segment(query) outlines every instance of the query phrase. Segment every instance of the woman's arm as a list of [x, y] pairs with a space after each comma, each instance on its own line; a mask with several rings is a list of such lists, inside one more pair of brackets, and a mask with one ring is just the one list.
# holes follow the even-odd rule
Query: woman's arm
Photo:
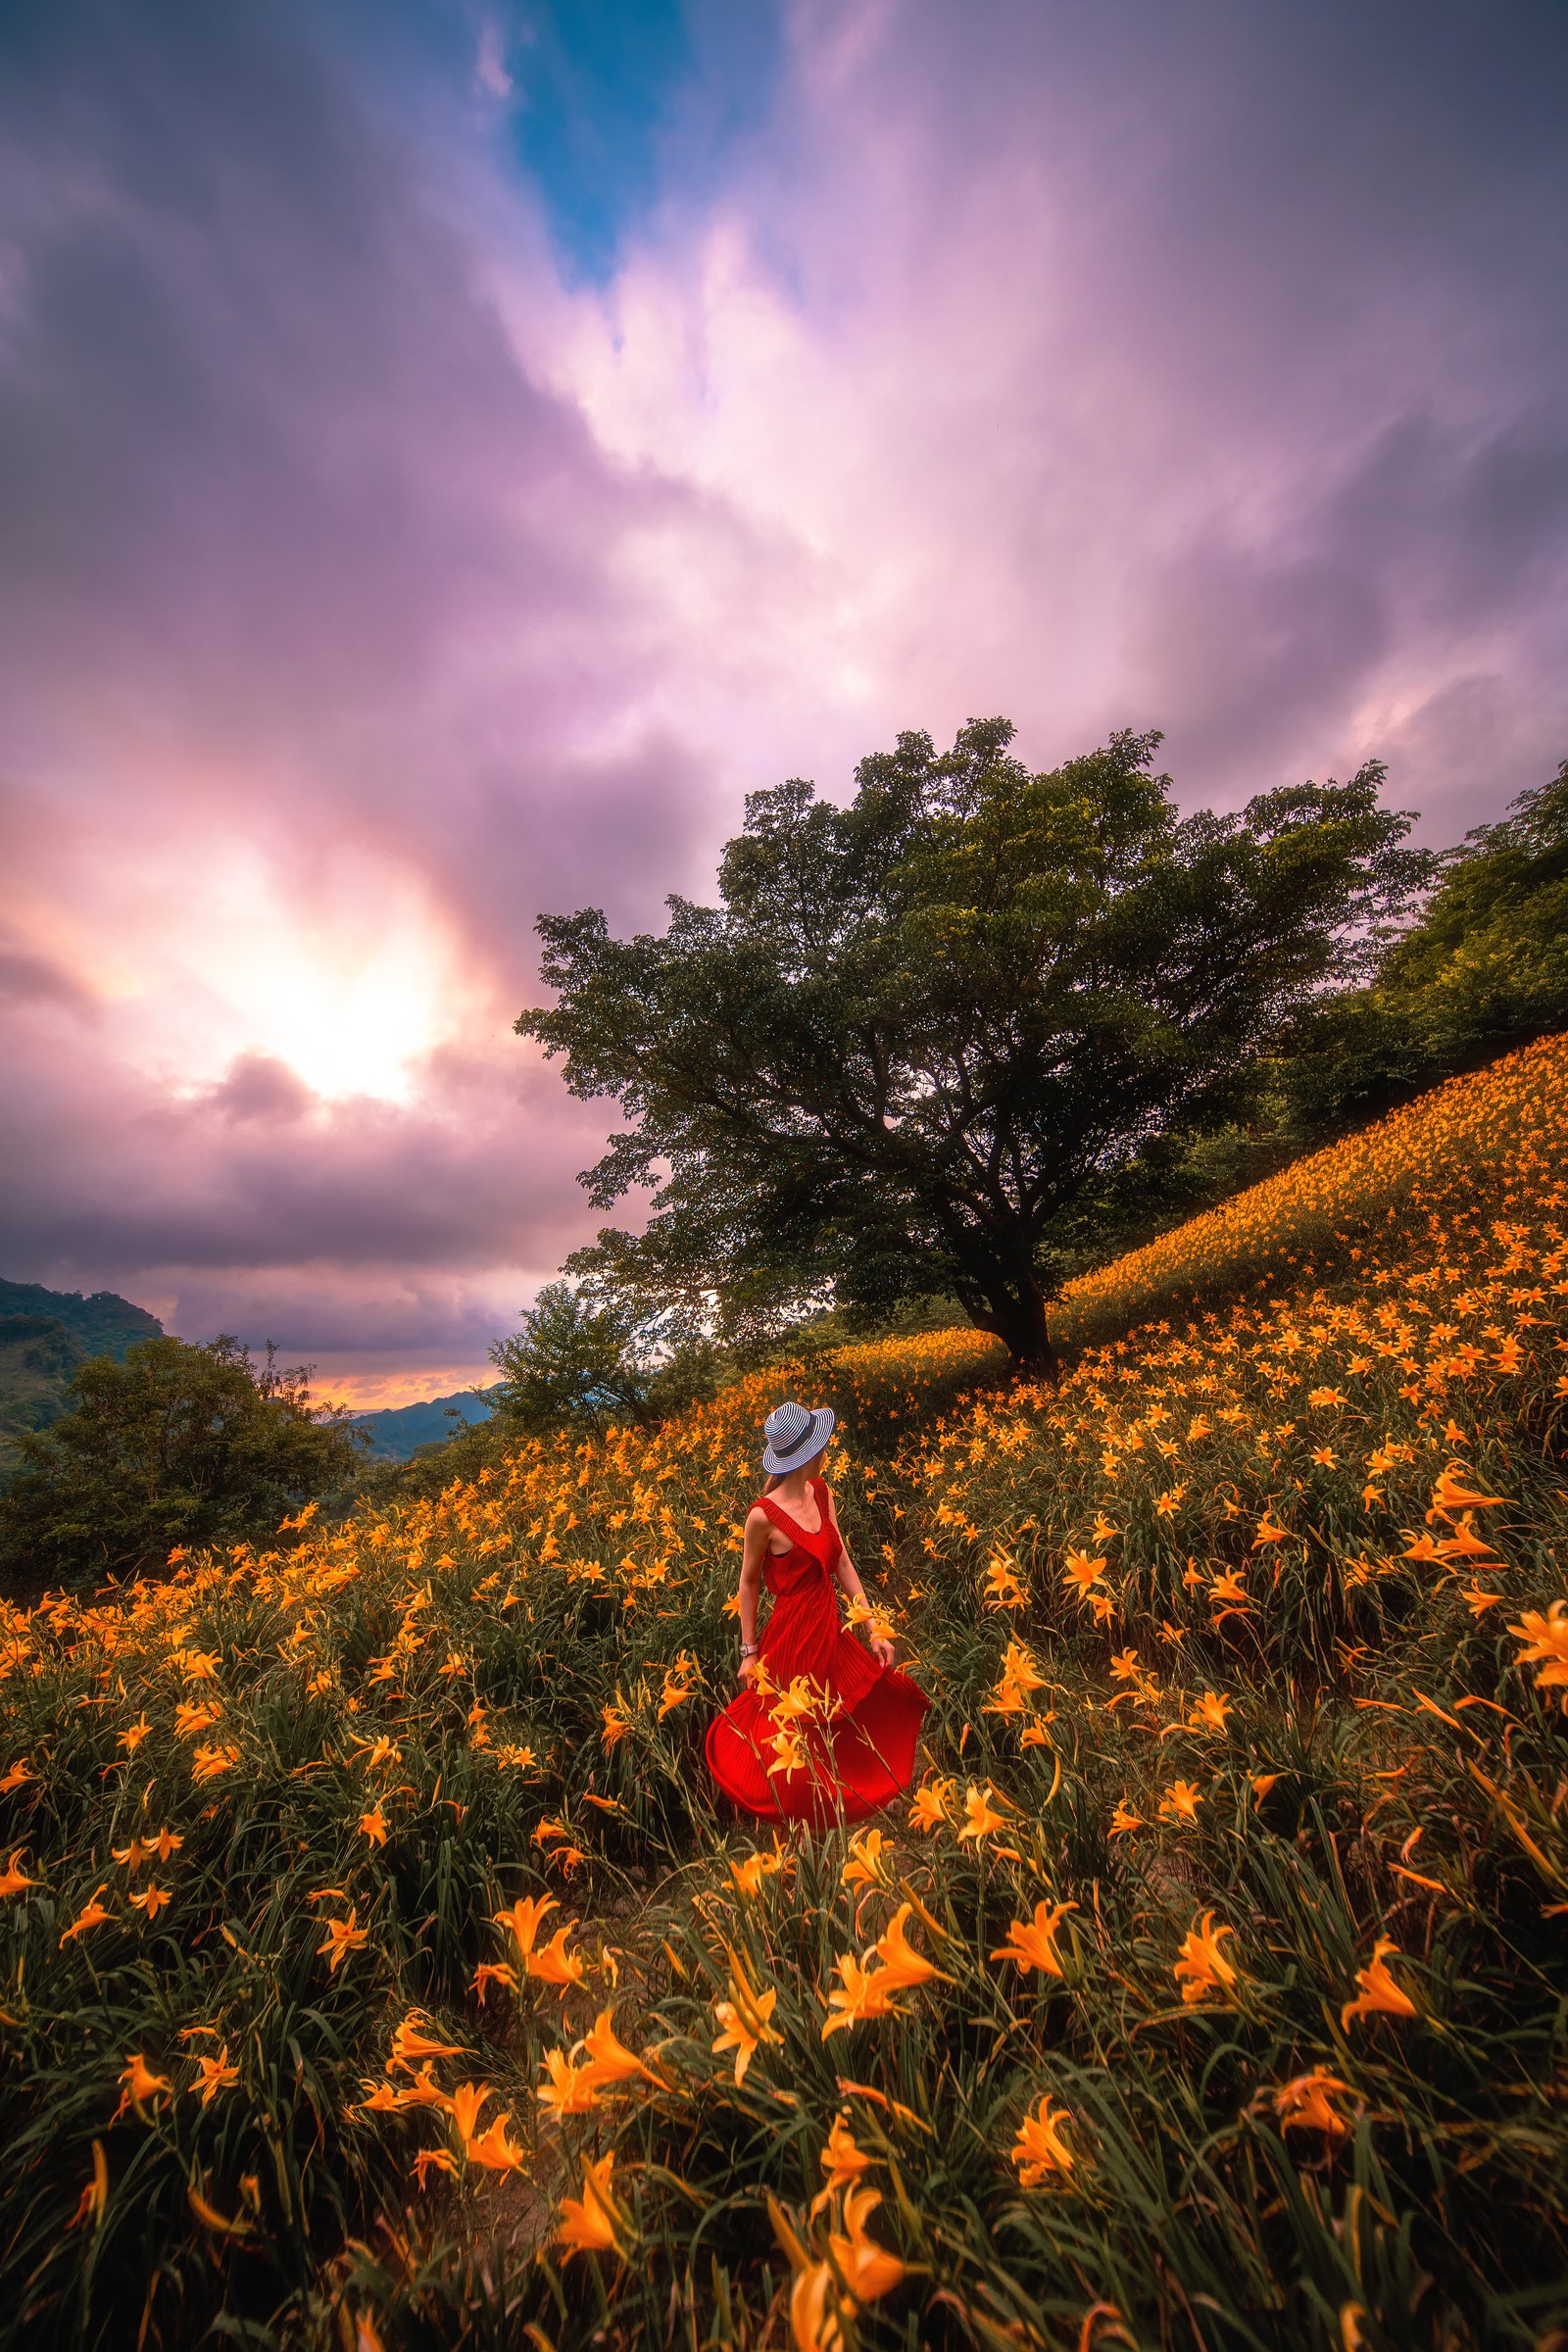
[[[838, 1583], [851, 1599], [858, 1598], [870, 1605], [838, 1522], [831, 1491], [824, 1483], [829, 1520], [840, 1535], [841, 1551], [836, 1573]], [[869, 1645], [882, 1666], [892, 1665], [894, 1658], [893, 1644], [885, 1639], [868, 1637]]]
[[[744, 1649], [755, 1651], [757, 1611], [760, 1591], [762, 1563], [767, 1551], [771, 1522], [761, 1510], [755, 1508], [749, 1513], [744, 1532], [743, 1554], [738, 1594], [738, 1609], [741, 1642]], [[760, 1660], [754, 1654], [741, 1657], [739, 1679], [745, 1684], [757, 1671]]]

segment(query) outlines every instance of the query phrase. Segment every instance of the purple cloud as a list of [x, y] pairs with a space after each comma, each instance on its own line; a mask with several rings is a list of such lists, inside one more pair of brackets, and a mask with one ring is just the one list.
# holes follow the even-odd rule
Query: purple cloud
[[689, 68], [645, 111], [648, 165], [604, 285], [560, 281], [515, 110], [540, 100], [506, 14], [378, 16], [88, 1], [12, 11], [0, 44], [0, 1058], [10, 1110], [0, 1168], [0, 1271], [138, 1296], [191, 1336], [228, 1327], [369, 1383], [482, 1372], [485, 1343], [598, 1220], [573, 1183], [606, 1127], [509, 1030], [533, 984], [535, 911], [598, 903], [618, 926], [658, 923], [667, 890], [704, 894], [745, 789], [803, 772], [841, 792], [856, 758], [912, 724], [945, 736], [973, 712], [1008, 710], [1041, 764], [1128, 725], [1157, 724], [1189, 804], [1387, 757], [1396, 796], [1446, 840], [1552, 769], [1568, 745], [1568, 442], [1560, 425], [1563, 19], [1541, 7], [1258, 10], [797, 0], [728, 107], [725, 11], [691, 0]]

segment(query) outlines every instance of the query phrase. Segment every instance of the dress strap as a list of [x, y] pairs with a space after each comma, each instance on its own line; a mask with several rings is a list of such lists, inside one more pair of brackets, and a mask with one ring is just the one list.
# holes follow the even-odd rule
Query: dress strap
[[[809, 1552], [831, 1524], [820, 1494], [816, 1494], [820, 1524], [817, 1531], [808, 1531], [768, 1495], [760, 1495], [753, 1507], [761, 1509], [772, 1524], [791, 1537], [797, 1546]], [[813, 1494], [822, 1482], [812, 1482]]]

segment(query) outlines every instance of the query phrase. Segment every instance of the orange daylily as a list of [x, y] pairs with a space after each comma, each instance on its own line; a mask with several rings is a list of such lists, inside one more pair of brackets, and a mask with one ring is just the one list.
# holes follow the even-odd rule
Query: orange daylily
[[1535, 1664], [1541, 1667], [1535, 1678], [1536, 1688], [1565, 1687], [1564, 1704], [1568, 1707], [1568, 1601], [1560, 1598], [1551, 1602], [1547, 1612], [1524, 1611], [1520, 1619], [1506, 1630], [1526, 1645], [1515, 1663], [1521, 1666]]
[[970, 1839], [980, 1840], [1005, 1826], [1005, 1816], [994, 1805], [995, 1789], [988, 1784], [983, 1790], [971, 1784], [965, 1798], [965, 1823], [956, 1833], [959, 1841]]
[[79, 1915], [62, 1934], [59, 1939], [60, 1947], [110, 1919], [113, 1915], [99, 1900], [107, 1890], [107, 1885], [98, 1887]]
[[956, 1786], [952, 1779], [941, 1779], [923, 1785], [912, 1793], [909, 1809], [909, 1819], [912, 1826], [927, 1835], [951, 1821], [949, 1807]]
[[169, 1905], [172, 1898], [169, 1892], [151, 1882], [141, 1892], [129, 1894], [130, 1907], [143, 1911], [149, 1921], [155, 1920], [159, 1910]]
[[1035, 1905], [1032, 1924], [1014, 1920], [1009, 1927], [1007, 1940], [990, 1954], [994, 1960], [1011, 1960], [1023, 1970], [1033, 1970], [1061, 1979], [1064, 1975], [1055, 1939], [1063, 1919], [1078, 1907], [1074, 1902], [1053, 1904], [1043, 1900]]
[[466, 2141], [465, 2154], [469, 2163], [488, 2171], [506, 2173], [523, 2170], [523, 2153], [508, 2136], [508, 2128], [512, 2120], [511, 2111], [505, 2111], [492, 2121], [484, 2132]]
[[77, 2205], [66, 2228], [74, 2229], [91, 2217], [96, 2228], [107, 2205], [109, 2186], [107, 2158], [102, 2141], [95, 2138], [92, 2143], [93, 2171], [79, 2197]]
[[1197, 1808], [1202, 1794], [1196, 1785], [1179, 1778], [1162, 1793], [1158, 1809], [1160, 1818], [1194, 1824], [1197, 1820]]
[[1065, 2177], [1072, 2172], [1076, 2160], [1062, 2135], [1071, 2119], [1066, 2109], [1054, 2109], [1049, 2094], [1042, 2093], [1035, 2108], [1021, 2119], [1011, 2156], [1017, 2169], [1021, 2187], [1033, 2187], [1052, 2175]]
[[193, 2060], [198, 2072], [198, 2080], [189, 2086], [199, 2096], [203, 2107], [207, 2107], [220, 2090], [236, 2085], [239, 2081], [239, 2068], [229, 2063], [227, 2045], [225, 2041], [220, 2044], [217, 2057], [193, 2054]]
[[1116, 1804], [1110, 1827], [1110, 1836], [1126, 1835], [1144, 1825], [1144, 1818], [1136, 1813], [1124, 1799]]
[[510, 1910], [500, 1911], [493, 1915], [494, 1923], [511, 1931], [517, 1943], [520, 1956], [526, 1959], [532, 1954], [535, 1938], [542, 1920], [549, 1911], [558, 1907], [556, 1898], [548, 1893], [538, 1897], [518, 1899]]
[[858, 2146], [851, 2131], [847, 2114], [841, 2111], [834, 2120], [819, 2162], [827, 2178], [825, 2186], [813, 2200], [809, 2210], [812, 2219], [829, 2204], [837, 2191], [856, 2182], [863, 2173], [880, 2160]]
[[1361, 1988], [1358, 1995], [1342, 2007], [1342, 2030], [1347, 2030], [1351, 2019], [1380, 2013], [1399, 2017], [1416, 2017], [1418, 2013], [1415, 2003], [1395, 1982], [1386, 1965], [1386, 1955], [1398, 1953], [1398, 1947], [1391, 1937], [1381, 1936], [1376, 1939], [1371, 1961], [1356, 1973], [1355, 1983]]
[[714, 2015], [723, 2032], [711, 2044], [714, 2055], [733, 2048], [736, 2054], [733, 2080], [740, 2086], [757, 2049], [766, 2043], [783, 2046], [783, 2037], [769, 2023], [778, 1999], [776, 1987], [760, 1988], [754, 1984], [742, 1956], [731, 1947], [728, 1954], [730, 1962], [730, 1998], [713, 2003]]
[[844, 1982], [841, 1989], [830, 1989], [827, 1996], [829, 2014], [820, 2030], [824, 2041], [833, 2034], [874, 2017], [902, 2014], [889, 1997], [899, 1984], [886, 1970], [870, 1973], [853, 1952], [842, 1953], [834, 1966]]
[[1213, 1928], [1214, 1913], [1212, 1909], [1202, 1915], [1186, 1936], [1173, 1971], [1182, 1987], [1183, 2004], [1194, 2004], [1209, 1996], [1221, 1996], [1239, 1981], [1236, 1966], [1219, 1950], [1220, 1939], [1235, 1933], [1228, 1925]]
[[665, 1671], [657, 1718], [662, 1721], [672, 1711], [688, 1701], [692, 1695], [698, 1679], [696, 1663], [683, 1651], [673, 1667]]
[[1223, 1695], [1206, 1690], [1192, 1706], [1188, 1719], [1188, 1730], [1224, 1733], [1228, 1716], [1233, 1710], [1233, 1702]]
[[379, 1802], [370, 1810], [359, 1815], [359, 1830], [368, 1839], [380, 1847], [387, 1843], [387, 1826], [381, 1804]]
[[885, 1989], [900, 1989], [913, 1986], [939, 1977], [936, 1967], [908, 1943], [906, 1924], [913, 1910], [913, 1904], [906, 1901], [896, 1910], [872, 1949], [882, 1965], [876, 1982]]
[[1439, 1476], [1433, 1488], [1431, 1515], [1455, 1516], [1460, 1512], [1481, 1507], [1494, 1507], [1504, 1503], [1507, 1498], [1481, 1494], [1466, 1486], [1467, 1466], [1461, 1463], [1450, 1463]]
[[611, 2194], [610, 2183], [614, 2159], [612, 2151], [594, 2163], [584, 2159], [582, 2198], [563, 2197], [557, 2242], [567, 2255], [580, 2251], [619, 2252], [631, 2235], [628, 2220]]
[[729, 1866], [731, 1877], [738, 1890], [751, 1900], [760, 1896], [763, 1879], [778, 1873], [783, 1867], [783, 1859], [778, 1853], [760, 1850], [739, 1863], [731, 1862]]
[[987, 1608], [1021, 1607], [1028, 1597], [1016, 1575], [1016, 1560], [1000, 1548], [993, 1552], [983, 1584]]
[[0, 1898], [12, 1896], [39, 1883], [23, 1872], [20, 1867], [21, 1858], [26, 1849], [24, 1845], [12, 1850], [9, 1862], [4, 1872], [0, 1874]]
[[335, 1974], [338, 1967], [351, 1951], [365, 1946], [368, 1939], [368, 1932], [357, 1926], [357, 1905], [350, 1909], [347, 1920], [330, 1919], [322, 1922], [326, 1931], [324, 1939], [317, 1948], [318, 1954], [328, 1954], [329, 1974]]
[[842, 1884], [851, 1886], [868, 1886], [877, 1883], [883, 1874], [881, 1858], [885, 1840], [881, 1830], [873, 1829], [851, 1838], [848, 1849], [848, 1856], [841, 1873]]
[[1074, 1592], [1081, 1602], [1087, 1599], [1093, 1587], [1103, 1580], [1107, 1570], [1107, 1561], [1102, 1557], [1096, 1557], [1077, 1549], [1070, 1549], [1066, 1555], [1065, 1572], [1061, 1580], [1063, 1587]]
[[466, 2054], [463, 2045], [445, 2043], [423, 2031], [428, 2022], [425, 2012], [417, 2008], [411, 2008], [393, 2032], [388, 2069], [397, 2068], [414, 2075], [416, 2062], [443, 2056]]
[[844, 2194], [844, 2231], [828, 2233], [826, 2259], [813, 2259], [775, 2210], [775, 2220], [797, 2273], [790, 2304], [791, 2328], [798, 2352], [842, 2352], [845, 2323], [863, 2305], [891, 2291], [906, 2276], [906, 2266], [869, 2237], [864, 2227], [868, 2216], [881, 2202], [879, 2193], [862, 2184], [849, 2187]]
[[137, 2051], [127, 2059], [120, 2078], [122, 2087], [121, 2100], [114, 2120], [118, 2121], [128, 2107], [133, 2107], [139, 2118], [143, 2118], [144, 2103], [172, 2093], [173, 2085], [169, 2077], [155, 2074], [149, 2069], [142, 2054]]
[[565, 1947], [567, 1939], [574, 1931], [575, 1922], [558, 1929], [544, 1949], [529, 1950], [526, 1956], [526, 1975], [564, 1989], [582, 1984], [585, 1972], [583, 1958], [577, 1953], [568, 1954]]
[[476, 1969], [472, 1986], [480, 2006], [484, 2005], [488, 1985], [492, 1983], [498, 1983], [514, 1992], [517, 1990], [517, 1979], [515, 1971], [509, 1963], [494, 1964], [480, 1963]]
[[1333, 2094], [1348, 2094], [1349, 2088], [1343, 2081], [1319, 2068], [1279, 2086], [1272, 2094], [1276, 2111], [1284, 2130], [1303, 2129], [1317, 2131], [1332, 2138], [1345, 2137], [1349, 2127], [1331, 2104]]
[[992, 1700], [988, 1702], [984, 1712], [1015, 1713], [1023, 1711], [1029, 1691], [1045, 1687], [1043, 1678], [1027, 1645], [1011, 1640], [1004, 1652], [1004, 1669]]
[[456, 2085], [451, 2093], [443, 2097], [443, 2103], [451, 2114], [461, 2137], [466, 2143], [476, 2132], [480, 2112], [491, 2095], [491, 2085], [483, 2082], [467, 2082]]
[[548, 2084], [540, 2085], [536, 2094], [539, 2104], [560, 2116], [587, 2113], [598, 2105], [599, 2081], [593, 2061], [589, 2059], [574, 2068], [569, 2056], [559, 2048], [545, 2052], [541, 2070], [550, 2077]]
[[620, 2042], [613, 2031], [613, 2009], [612, 2005], [602, 2009], [580, 2047], [586, 2049], [593, 2079], [598, 2082], [612, 2083], [639, 2077], [660, 2088], [668, 2089], [668, 2083], [640, 2057]]

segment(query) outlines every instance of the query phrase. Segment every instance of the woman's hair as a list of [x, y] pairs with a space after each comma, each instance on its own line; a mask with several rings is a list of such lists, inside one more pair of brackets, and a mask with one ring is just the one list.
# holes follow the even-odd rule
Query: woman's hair
[[[772, 1473], [765, 1476], [762, 1491], [763, 1495], [770, 1494], [774, 1488], [781, 1484], [786, 1474]], [[809, 1470], [821, 1462], [827, 1450], [825, 1445], [817, 1454], [802, 1467]]]

